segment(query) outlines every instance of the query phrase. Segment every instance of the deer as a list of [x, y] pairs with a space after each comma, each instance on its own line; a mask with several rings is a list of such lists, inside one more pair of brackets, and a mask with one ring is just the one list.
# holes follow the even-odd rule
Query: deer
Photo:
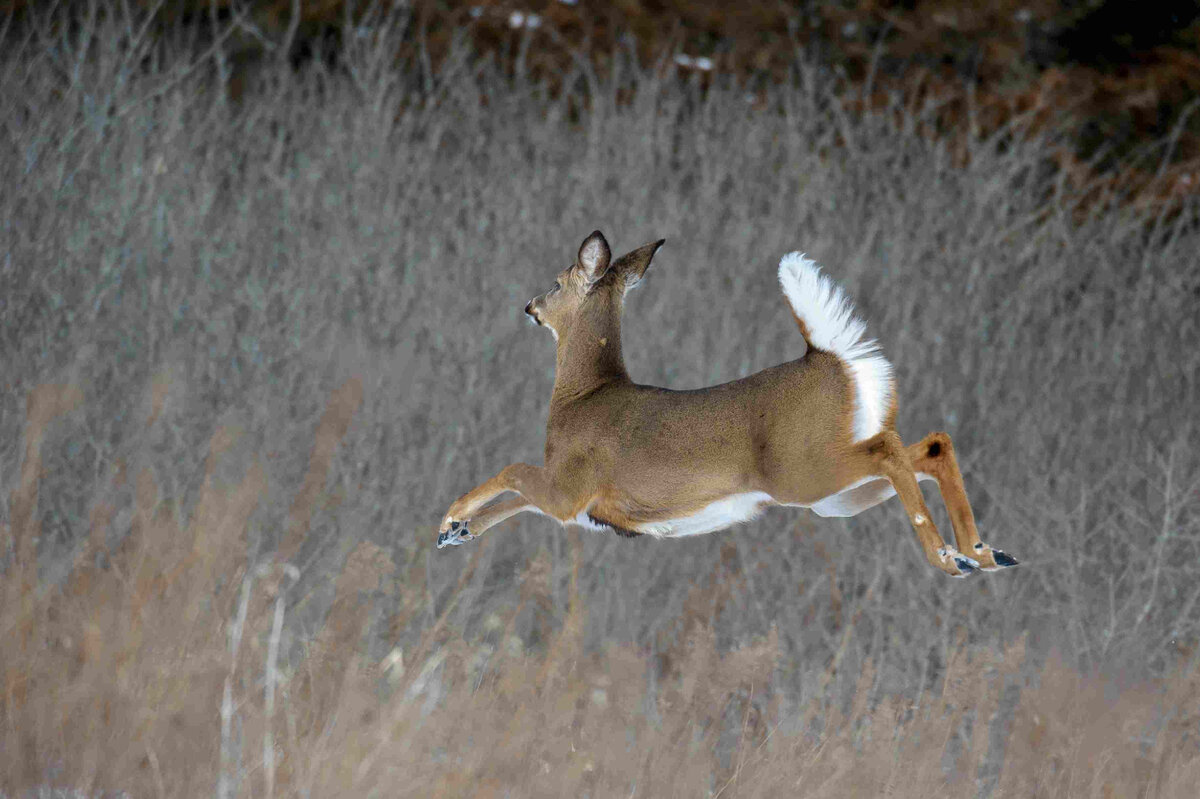
[[[955, 578], [1015, 566], [1017, 559], [981, 541], [949, 434], [933, 432], [907, 447], [895, 430], [898, 403], [893, 370], [843, 290], [803, 253], [793, 252], [781, 258], [777, 275], [807, 349], [801, 357], [723, 384], [692, 390], [677, 390], [634, 383], [627, 373], [621, 347], [621, 322], [625, 297], [642, 279], [665, 239], [646, 244], [614, 260], [605, 237], [598, 229], [583, 241], [572, 264], [558, 275], [553, 287], [526, 304], [525, 313], [556, 340], [556, 369], [547, 422], [543, 466], [515, 462], [454, 501], [438, 526], [437, 549], [470, 543], [504, 520], [528, 510], [561, 522], [629, 537], [675, 538], [717, 531], [752, 519], [771, 506], [805, 507], [822, 517], [852, 517], [898, 494], [928, 564]], [[955, 547], [944, 542], [925, 502], [917, 481], [936, 481], [953, 528]]]

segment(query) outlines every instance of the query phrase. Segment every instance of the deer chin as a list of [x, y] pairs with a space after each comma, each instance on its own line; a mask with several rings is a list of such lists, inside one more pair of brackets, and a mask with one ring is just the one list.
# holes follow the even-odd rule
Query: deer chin
[[559, 335], [556, 329], [551, 325], [543, 320], [533, 312], [526, 310], [526, 319], [532, 324], [539, 327], [544, 327], [550, 331], [557, 343]]

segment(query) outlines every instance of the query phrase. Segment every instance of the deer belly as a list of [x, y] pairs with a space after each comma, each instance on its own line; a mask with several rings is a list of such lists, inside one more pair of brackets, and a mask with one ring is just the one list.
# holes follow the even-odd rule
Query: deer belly
[[873, 480], [868, 483], [851, 487], [824, 498], [808, 507], [816, 514], [823, 517], [851, 517], [895, 495], [895, 490], [887, 480]]
[[752, 519], [768, 506], [774, 503], [773, 497], [763, 492], [748, 492], [723, 498], [711, 503], [691, 515], [640, 524], [637, 528], [637, 532], [663, 537], [678, 537], [701, 534], [711, 532]]
[[[849, 517], [854, 516], [894, 496], [896, 492], [891, 483], [885, 478], [871, 476], [859, 480], [847, 487], [808, 506], [816, 514], [823, 517]], [[933, 476], [918, 471], [915, 475], [919, 481], [935, 480]]]

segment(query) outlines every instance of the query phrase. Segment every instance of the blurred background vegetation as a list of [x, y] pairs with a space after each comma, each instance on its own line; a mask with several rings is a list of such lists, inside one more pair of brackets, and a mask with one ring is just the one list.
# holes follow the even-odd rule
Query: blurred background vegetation
[[[861, 102], [881, 108], [892, 91], [936, 98], [940, 108], [935, 126], [939, 136], [994, 130], [1016, 118], [1039, 128], [1051, 127], [1069, 137], [1069, 144], [1056, 154], [1065, 169], [1089, 175], [1098, 170], [1127, 190], [1160, 200], [1176, 191], [1197, 191], [1196, 159], [1200, 158], [1200, 115], [1194, 114], [1200, 91], [1200, 5], [1191, 0], [993, 0], [965, 3], [954, 0], [862, 0], [732, 3], [717, 0], [678, 0], [595, 2], [588, 0], [415, 0], [396, 4], [413, 16], [411, 44], [436, 64], [450, 52], [456, 39], [466, 37], [477, 55], [552, 80], [581, 58], [606, 75], [617, 51], [634, 51], [643, 62], [670, 61], [709, 80], [716, 75], [734, 75], [752, 92], [783, 78], [794, 65], [797, 50], [866, 90]], [[232, 64], [231, 91], [239, 94], [247, 73], [282, 48], [295, 65], [312, 58], [336, 59], [344, 37], [361, 35], [361, 22], [387, 3], [338, 0], [181, 0], [174, 2], [135, 0], [130, 4], [152, 17], [151, 36], [183, 28], [195, 35], [224, 36], [223, 48]], [[6, 0], [0, 7], [14, 17], [18, 29], [42, 9], [71, 3]], [[1166, 163], [1147, 148], [1169, 137], [1171, 151]]]
[[[704, 38], [699, 20], [558, 4], [537, 9], [394, 6], [308, 17], [278, 5], [144, 8], [118, 3], [22, 5], [8, 21], [0, 61], [0, 609], [0, 792], [63, 788], [142, 795], [253, 794], [803, 795], [1190, 796], [1197, 781], [1194, 696], [1200, 627], [1200, 313], [1200, 199], [1192, 187], [1189, 101], [1164, 101], [1158, 126], [1090, 151], [1081, 90], [1047, 101], [1052, 73], [1128, 77], [1113, 61], [1036, 66], [1005, 96], [989, 69], [901, 48], [905, 9], [771, 12], [775, 33], [755, 46], [732, 34]], [[644, 287], [630, 297], [624, 339], [634, 379], [683, 389], [728, 380], [796, 356], [801, 342], [773, 277], [780, 254], [803, 248], [845, 285], [897, 369], [905, 440], [942, 428], [953, 434], [984, 538], [1023, 560], [1020, 569], [954, 582], [928, 569], [895, 502], [846, 521], [779, 509], [740, 529], [682, 542], [633, 541], [564, 530], [537, 516], [512, 519], [470, 547], [436, 552], [434, 528], [452, 499], [513, 460], [540, 461], [554, 349], [521, 312], [596, 226], [621, 250], [667, 237]], [[1049, 42], [1072, 41], [1035, 8], [997, 29], [1044, 27]], [[1146, 64], [1188, 43], [1139, 45]], [[949, 40], [949, 22], [913, 25], [931, 40]]]

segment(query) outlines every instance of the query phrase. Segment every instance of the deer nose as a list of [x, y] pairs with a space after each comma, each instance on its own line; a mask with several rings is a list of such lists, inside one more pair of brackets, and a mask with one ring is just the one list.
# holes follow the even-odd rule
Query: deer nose
[[533, 316], [532, 307], [532, 299], [525, 307], [524, 312], [528, 315]]

